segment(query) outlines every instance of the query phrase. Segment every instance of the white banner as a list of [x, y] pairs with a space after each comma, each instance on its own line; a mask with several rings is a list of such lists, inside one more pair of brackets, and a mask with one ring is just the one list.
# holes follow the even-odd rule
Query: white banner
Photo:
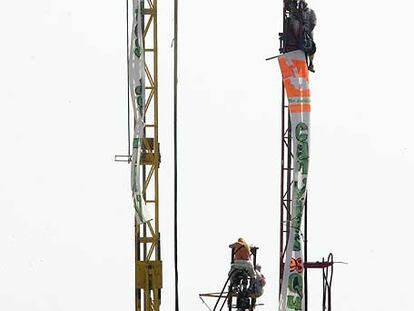
[[301, 229], [302, 219], [307, 190], [307, 181], [309, 162], [310, 96], [308, 71], [305, 54], [300, 50], [296, 50], [285, 54], [279, 57], [279, 63], [282, 73], [284, 85], [289, 103], [288, 107], [291, 124], [292, 152], [294, 156], [293, 179], [292, 187], [291, 191], [292, 195], [292, 202], [290, 207], [291, 217], [288, 242], [285, 257], [282, 285], [279, 308], [279, 311], [304, 310], [303, 267]]
[[132, 28], [130, 36], [131, 40], [130, 46], [129, 65], [129, 78], [130, 94], [134, 116], [133, 148], [131, 166], [131, 186], [134, 208], [136, 212], [136, 219], [139, 224], [144, 223], [152, 219], [143, 199], [141, 185], [142, 177], [142, 173], [140, 169], [140, 161], [142, 141], [144, 134], [145, 84], [145, 65], [143, 39], [143, 27], [144, 17], [143, 12], [144, 4], [143, 0], [133, 0], [133, 19]]

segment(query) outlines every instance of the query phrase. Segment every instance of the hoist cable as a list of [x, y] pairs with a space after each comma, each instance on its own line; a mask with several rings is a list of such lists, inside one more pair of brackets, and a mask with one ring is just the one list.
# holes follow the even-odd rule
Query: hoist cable
[[126, 29], [127, 27], [126, 36], [126, 42], [127, 58], [126, 56], [127, 62], [127, 124], [127, 130], [128, 140], [127, 138], [128, 144], [128, 158], [131, 154], [131, 142], [130, 144], [131, 139], [130, 120], [130, 104], [129, 83], [130, 79], [129, 60], [129, 33], [128, 35], [129, 27], [129, 6], [128, 4], [129, 0], [126, 0]]
[[179, 311], [179, 305], [178, 282], [178, 228], [177, 205], [177, 141], [177, 87], [178, 63], [178, 59], [177, 55], [178, 51], [178, 0], [174, 0], [174, 255], [175, 277], [175, 311]]

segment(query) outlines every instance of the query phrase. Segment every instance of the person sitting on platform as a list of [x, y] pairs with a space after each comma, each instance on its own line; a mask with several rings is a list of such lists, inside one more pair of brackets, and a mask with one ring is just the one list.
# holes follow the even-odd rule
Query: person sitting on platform
[[314, 11], [308, 7], [307, 3], [303, 0], [299, 1], [299, 11], [301, 15], [301, 19], [303, 22], [303, 49], [307, 54], [309, 58], [309, 64], [308, 69], [314, 73], [313, 59], [316, 51], [316, 46], [313, 39], [313, 29], [315, 28], [317, 19]]
[[246, 271], [248, 275], [252, 279], [254, 279], [256, 275], [251, 258], [251, 254], [250, 247], [243, 238], [239, 238], [237, 242], [234, 243], [229, 246], [233, 249], [233, 262], [229, 273], [230, 279], [231, 284], [234, 278], [238, 271]]
[[316, 25], [317, 18], [315, 12], [309, 8], [305, 0], [285, 0], [285, 6], [290, 15], [287, 18], [287, 28], [285, 36], [285, 52], [288, 52], [296, 50], [303, 50], [309, 58], [309, 64], [308, 69], [314, 73], [313, 59], [316, 51], [316, 46], [313, 39], [313, 31]]

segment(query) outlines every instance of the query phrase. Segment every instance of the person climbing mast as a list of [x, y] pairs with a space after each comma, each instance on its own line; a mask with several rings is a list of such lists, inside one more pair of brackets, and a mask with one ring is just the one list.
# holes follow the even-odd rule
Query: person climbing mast
[[233, 261], [229, 275], [231, 275], [234, 270], [245, 270], [251, 278], [255, 278], [255, 273], [253, 264], [251, 260], [251, 252], [250, 247], [243, 238], [239, 238], [238, 241], [228, 246], [234, 250], [232, 251], [233, 257]]
[[255, 309], [256, 303], [256, 298], [260, 297], [263, 293], [263, 287], [266, 283], [265, 278], [261, 272], [261, 267], [256, 263], [257, 247], [248, 245], [242, 237], [237, 240], [238, 241], [228, 246], [232, 249], [232, 263], [229, 275], [229, 282], [230, 280], [228, 302], [229, 310], [232, 310], [232, 298], [236, 295], [236, 307], [238, 311], [243, 311], [247, 310], [251, 311]]
[[[203, 303], [208, 307], [210, 311], [218, 310], [222, 310], [226, 302], [229, 311], [235, 310], [240, 311], [251, 311], [255, 310], [256, 304], [256, 299], [263, 295], [263, 288], [267, 281], [261, 271], [261, 267], [257, 262], [257, 254], [259, 247], [248, 244], [243, 238], [239, 238], [236, 242], [229, 245], [231, 249], [231, 266], [222, 289], [220, 293], [208, 293], [199, 295]], [[203, 297], [210, 297], [217, 298], [214, 308], [210, 308], [203, 299]], [[221, 308], [219, 305], [220, 301], [222, 301]], [[225, 293], [226, 287], [228, 291]]]
[[313, 37], [313, 31], [316, 25], [317, 18], [315, 12], [309, 8], [305, 0], [285, 0], [285, 7], [288, 13], [287, 22], [287, 28], [285, 36], [285, 45], [284, 52], [288, 52], [296, 50], [303, 50], [307, 56], [308, 60], [308, 70], [314, 72], [313, 58], [316, 51], [316, 46]]

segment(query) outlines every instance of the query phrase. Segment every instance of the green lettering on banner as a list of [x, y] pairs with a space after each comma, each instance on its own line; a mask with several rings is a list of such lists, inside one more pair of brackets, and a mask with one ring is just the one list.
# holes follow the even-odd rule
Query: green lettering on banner
[[307, 140], [308, 138], [308, 128], [306, 124], [302, 122], [296, 126], [295, 136], [298, 141], [296, 156], [297, 154], [298, 171], [299, 171], [306, 175], [308, 173], [309, 155], [309, 148]]
[[303, 279], [301, 274], [295, 273], [293, 273], [289, 276], [288, 285], [289, 290], [296, 293], [300, 296], [302, 295], [303, 285]]
[[287, 298], [287, 305], [288, 309], [298, 310], [302, 310], [302, 298], [299, 296], [294, 296], [288, 295]]
[[139, 148], [140, 144], [140, 139], [138, 138], [134, 138], [133, 141], [133, 146], [134, 150], [135, 148]]
[[138, 96], [136, 101], [138, 108], [139, 111], [142, 112], [143, 104], [142, 96]]
[[139, 46], [137, 46], [136, 48], [135, 46], [134, 53], [136, 56], [137, 57], [139, 58], [141, 55], [141, 50]]
[[304, 174], [308, 174], [308, 166], [309, 152], [308, 143], [306, 142], [298, 142], [297, 151], [297, 161], [299, 168], [298, 166], [298, 171], [302, 172]]
[[307, 183], [307, 179], [308, 178], [304, 177], [302, 179], [302, 187], [299, 189], [296, 184], [296, 190], [295, 188], [296, 192], [297, 198], [304, 198], [304, 197], [306, 190]]
[[295, 200], [293, 206], [295, 212], [294, 216], [293, 223], [292, 225], [296, 232], [299, 232], [300, 228], [301, 220], [303, 212], [303, 206], [304, 196], [300, 194], [302, 193], [302, 188], [300, 191], [298, 188], [298, 184], [296, 180], [293, 185], [293, 189]]
[[301, 247], [300, 236], [298, 233], [295, 233], [293, 246], [293, 250], [296, 251], [301, 251]]
[[297, 140], [303, 142], [307, 141], [308, 137], [308, 128], [306, 124], [302, 122], [300, 122], [296, 127], [295, 132], [295, 136]]
[[[293, 195], [294, 199], [293, 204], [294, 218], [292, 219], [293, 239], [293, 251], [301, 251], [301, 242], [300, 229], [306, 195], [307, 185], [307, 178], [309, 162], [308, 128], [306, 124], [300, 121], [295, 128], [295, 137], [297, 141], [296, 154], [296, 165], [297, 163], [296, 179], [293, 184]], [[302, 310], [303, 284], [302, 274], [296, 273], [290, 273], [288, 281], [288, 286], [290, 294], [287, 295], [287, 307], [291, 310]]]
[[293, 188], [294, 198], [293, 207], [295, 214], [295, 216], [292, 222], [292, 226], [295, 232], [294, 238], [293, 249], [295, 251], [300, 251], [301, 249], [300, 229], [305, 199], [306, 196], [307, 180], [308, 167], [309, 151], [307, 139], [308, 139], [308, 128], [305, 123], [301, 122], [296, 126], [295, 131], [295, 136], [298, 142], [296, 153], [297, 162], [298, 166], [298, 173], [301, 173], [301, 184], [298, 180], [293, 183]]

